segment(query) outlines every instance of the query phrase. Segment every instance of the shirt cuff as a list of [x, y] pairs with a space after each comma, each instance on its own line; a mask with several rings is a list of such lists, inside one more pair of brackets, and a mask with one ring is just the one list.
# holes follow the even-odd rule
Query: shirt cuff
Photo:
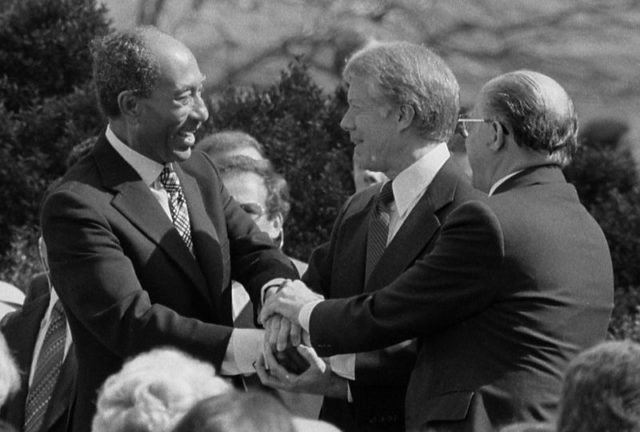
[[355, 372], [356, 354], [342, 354], [340, 355], [335, 355], [328, 358], [329, 364], [333, 372], [339, 376], [347, 379], [352, 381], [355, 380]]
[[264, 340], [264, 330], [252, 329], [233, 329], [220, 370], [220, 375], [228, 375], [251, 374], [255, 373], [254, 363], [262, 353]]
[[298, 318], [299, 323], [303, 330], [309, 333], [310, 324], [310, 320], [311, 314], [316, 305], [324, 300], [318, 300], [316, 301], [310, 302], [306, 304], [301, 308], [299, 313]]

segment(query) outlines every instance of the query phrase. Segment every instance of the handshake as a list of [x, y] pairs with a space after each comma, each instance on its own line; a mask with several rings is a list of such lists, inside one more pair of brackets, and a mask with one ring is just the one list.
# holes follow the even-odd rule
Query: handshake
[[300, 353], [298, 347], [302, 344], [310, 346], [309, 334], [302, 329], [299, 320], [300, 311], [305, 304], [323, 300], [323, 296], [312, 291], [301, 281], [285, 280], [278, 288], [273, 287], [267, 290], [266, 299], [258, 319], [265, 329], [265, 351], [269, 350], [277, 362], [288, 371], [295, 374], [300, 374], [310, 367], [309, 360]]
[[309, 333], [302, 327], [309, 324], [300, 322], [300, 313], [305, 305], [323, 300], [322, 296], [312, 291], [300, 280], [291, 281], [287, 280], [278, 287], [269, 289], [266, 294], [266, 299], [258, 319], [266, 329], [263, 353], [255, 364], [256, 371], [263, 385], [287, 391], [318, 394], [336, 398], [347, 398], [347, 381], [332, 371], [329, 362], [319, 357], [311, 346]]

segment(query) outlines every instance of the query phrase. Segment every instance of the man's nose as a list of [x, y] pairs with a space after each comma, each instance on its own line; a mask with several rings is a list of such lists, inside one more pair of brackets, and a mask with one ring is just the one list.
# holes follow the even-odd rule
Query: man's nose
[[349, 116], [349, 112], [347, 112], [343, 117], [340, 123], [340, 127], [345, 131], [349, 131], [353, 129], [353, 122], [350, 115]]
[[201, 122], [205, 122], [208, 118], [209, 115], [208, 110], [204, 101], [200, 94], [197, 94], [194, 99], [194, 104], [192, 113], [192, 117], [196, 118]]

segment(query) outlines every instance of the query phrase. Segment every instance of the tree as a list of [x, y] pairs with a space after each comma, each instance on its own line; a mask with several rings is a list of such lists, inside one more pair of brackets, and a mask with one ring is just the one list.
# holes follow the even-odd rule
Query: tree
[[230, 88], [217, 103], [210, 107], [210, 117], [200, 134], [236, 129], [244, 131], [257, 138], [265, 147], [267, 154], [277, 171], [283, 174], [288, 181], [291, 197], [291, 210], [285, 225], [285, 249], [288, 254], [306, 260], [313, 248], [328, 240], [330, 231], [339, 209], [354, 189], [351, 173], [352, 148], [347, 136], [339, 127], [339, 122], [346, 109], [345, 91], [341, 89], [330, 95], [325, 94], [309, 76], [306, 65], [295, 61], [282, 73], [279, 81], [266, 89], [252, 88]]
[[[17, 266], [28, 266], [29, 257], [37, 256], [34, 238], [37, 234], [39, 203], [48, 184], [63, 173], [65, 159], [72, 146], [88, 136], [97, 134], [103, 122], [96, 107], [91, 81], [89, 41], [110, 31], [105, 7], [97, 7], [94, 0], [22, 0], [2, 3], [4, 8], [0, 17], [0, 152], [4, 162], [0, 167], [0, 200], [5, 204], [0, 211], [0, 279], [28, 278], [12, 271]], [[38, 260], [31, 260], [32, 265], [37, 265]], [[25, 286], [21, 279], [17, 285]]]

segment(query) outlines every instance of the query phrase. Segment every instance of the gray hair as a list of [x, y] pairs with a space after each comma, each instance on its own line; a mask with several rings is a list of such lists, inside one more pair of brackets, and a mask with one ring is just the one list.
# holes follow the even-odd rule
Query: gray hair
[[577, 147], [578, 120], [570, 97], [558, 83], [546, 75], [526, 70], [521, 70], [502, 75], [490, 81], [483, 89], [485, 97], [485, 107], [508, 125], [513, 132], [515, 141], [518, 145], [537, 151], [548, 153], [551, 160], [563, 166], [569, 163]]
[[205, 137], [198, 143], [197, 148], [202, 151], [208, 154], [212, 159], [216, 160], [225, 157], [230, 157], [232, 153], [238, 153], [244, 149], [254, 149], [260, 154], [262, 159], [266, 159], [264, 147], [252, 136], [244, 132], [235, 130], [223, 131], [212, 134]]
[[109, 377], [102, 386], [97, 401], [97, 411], [92, 424], [92, 432], [123, 432], [127, 431], [148, 432], [167, 432], [200, 400], [227, 392], [231, 387], [227, 382], [215, 375], [215, 368], [210, 364], [195, 359], [175, 349], [169, 348], [159, 348], [139, 355], [127, 362], [119, 372]]
[[421, 136], [432, 141], [440, 142], [449, 140], [455, 129], [459, 107], [459, 85], [451, 70], [439, 56], [423, 46], [407, 42], [391, 42], [383, 43], [375, 42], [355, 53], [346, 64], [343, 76], [348, 83], [354, 76], [367, 80], [374, 95], [380, 96], [386, 103], [398, 106], [410, 105], [416, 113], [414, 124]]
[[160, 75], [159, 67], [155, 57], [148, 47], [146, 41], [155, 35], [164, 34], [155, 27], [145, 26], [126, 31], [116, 32], [95, 40], [92, 45], [93, 63], [93, 77], [100, 108], [108, 118], [116, 118], [121, 115], [118, 103], [118, 96], [121, 92], [129, 90], [139, 97], [149, 97], [154, 89]]

